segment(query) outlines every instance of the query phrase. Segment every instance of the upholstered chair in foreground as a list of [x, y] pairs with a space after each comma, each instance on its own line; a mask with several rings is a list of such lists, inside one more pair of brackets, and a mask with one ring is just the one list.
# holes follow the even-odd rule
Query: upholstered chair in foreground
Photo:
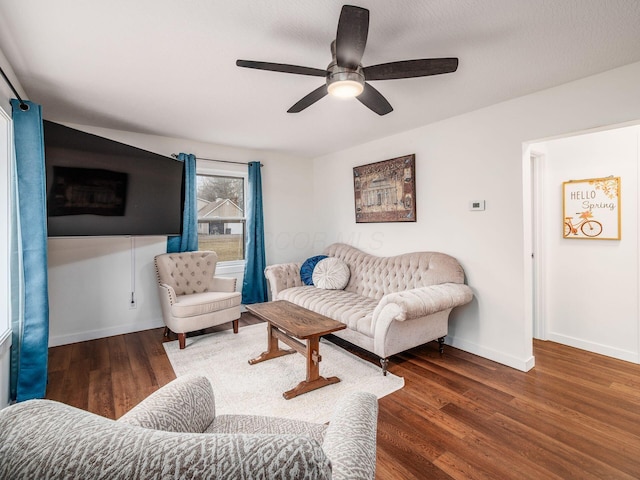
[[233, 321], [234, 334], [238, 332], [238, 322], [240, 315], [241, 293], [236, 291], [236, 278], [215, 277], [215, 271], [218, 258], [214, 251], [198, 251], [162, 254], [155, 257], [155, 265], [159, 289], [159, 294], [165, 327], [165, 337], [172, 331], [178, 335], [180, 350], [186, 347], [186, 333], [200, 330]]
[[0, 410], [0, 478], [17, 480], [42, 478], [61, 479], [105, 480], [198, 479], [246, 480], [253, 479], [296, 479], [373, 480], [375, 476], [378, 399], [372, 394], [361, 392], [347, 394], [336, 403], [334, 414], [328, 425], [271, 417], [236, 415], [216, 415], [214, 392], [206, 377], [192, 375], [181, 377], [158, 390], [117, 421], [111, 420], [52, 400], [30, 400]]

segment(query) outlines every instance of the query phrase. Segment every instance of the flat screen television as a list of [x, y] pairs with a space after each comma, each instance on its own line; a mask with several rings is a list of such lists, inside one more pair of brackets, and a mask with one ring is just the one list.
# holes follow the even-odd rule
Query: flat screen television
[[178, 160], [151, 152], [45, 120], [44, 133], [47, 196], [47, 215], [48, 237], [177, 235], [181, 234], [184, 199], [184, 164]]

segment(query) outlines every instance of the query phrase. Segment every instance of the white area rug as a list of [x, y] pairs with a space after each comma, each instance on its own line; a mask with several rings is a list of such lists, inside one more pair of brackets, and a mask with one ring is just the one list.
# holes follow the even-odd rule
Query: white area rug
[[[336, 400], [347, 392], [356, 391], [368, 391], [380, 398], [404, 387], [404, 379], [389, 373], [383, 377], [380, 367], [357, 357], [322, 338], [320, 348], [321, 360], [320, 373], [324, 377], [335, 376], [341, 378], [339, 382], [285, 401], [282, 394], [306, 378], [306, 365], [304, 357], [297, 353], [269, 360], [253, 365], [248, 365], [248, 360], [256, 357], [267, 348], [267, 328], [265, 323], [240, 328], [239, 333], [234, 334], [229, 330], [201, 336], [187, 338], [187, 347], [180, 351], [177, 340], [163, 344], [176, 375], [201, 374], [209, 378], [213, 386], [216, 400], [216, 414], [249, 414], [284, 417], [322, 423], [330, 420]], [[288, 347], [281, 343], [282, 349]]]

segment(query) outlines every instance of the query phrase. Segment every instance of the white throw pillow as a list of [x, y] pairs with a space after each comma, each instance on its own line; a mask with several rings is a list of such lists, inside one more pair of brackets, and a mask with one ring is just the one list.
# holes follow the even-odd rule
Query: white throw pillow
[[313, 271], [313, 282], [316, 287], [324, 289], [336, 290], [345, 288], [350, 278], [350, 271], [348, 265], [340, 259], [335, 257], [328, 257], [317, 263]]

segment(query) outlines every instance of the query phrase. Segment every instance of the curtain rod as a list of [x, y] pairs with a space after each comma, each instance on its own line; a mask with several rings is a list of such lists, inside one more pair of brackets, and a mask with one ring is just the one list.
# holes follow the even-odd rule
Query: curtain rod
[[[203, 160], [215, 162], [226, 163], [244, 165], [248, 165], [248, 163], [246, 162], [231, 161], [225, 160], [212, 159], [199, 157], [196, 157], [197, 160]], [[177, 159], [178, 155], [174, 153], [170, 155], [172, 156], [172, 157]], [[262, 163], [260, 163], [260, 167], [264, 167]]]
[[21, 110], [25, 111], [29, 110], [29, 105], [26, 104], [22, 99], [7, 76], [2, 68], [0, 66], [0, 73], [12, 91], [19, 101]]

